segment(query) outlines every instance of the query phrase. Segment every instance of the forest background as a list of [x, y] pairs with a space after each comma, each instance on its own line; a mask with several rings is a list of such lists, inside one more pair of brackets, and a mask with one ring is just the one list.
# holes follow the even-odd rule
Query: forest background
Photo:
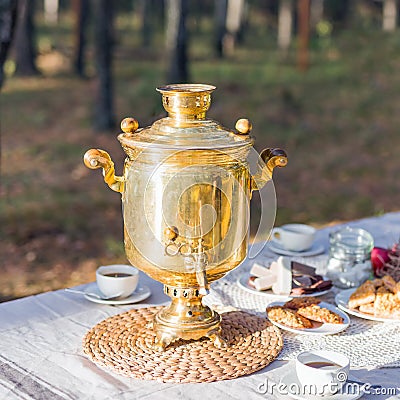
[[[275, 173], [274, 179], [278, 205], [276, 223], [302, 222], [320, 226], [399, 210], [400, 98], [400, 33], [397, 27], [399, 7], [398, 0], [203, 0], [63, 0], [0, 0], [0, 28], [2, 41], [12, 39], [6, 59], [0, 57], [5, 77], [0, 94], [1, 151], [0, 246], [0, 301], [92, 281], [98, 265], [127, 262], [124, 254], [120, 197], [105, 186], [99, 173], [88, 170], [81, 161], [87, 148], [103, 148], [113, 156], [118, 174], [122, 172], [124, 154], [117, 139], [119, 121], [128, 115], [137, 118], [142, 127], [164, 116], [160, 96], [154, 88], [167, 83], [185, 82], [208, 83], [217, 86], [208, 116], [233, 129], [237, 118], [247, 117], [252, 123], [257, 149], [280, 146], [288, 153], [289, 165]], [[9, 21], [1, 16], [14, 7], [17, 21], [13, 35], [3, 35]], [[257, 224], [260, 207], [256, 197], [252, 204], [252, 230]]]

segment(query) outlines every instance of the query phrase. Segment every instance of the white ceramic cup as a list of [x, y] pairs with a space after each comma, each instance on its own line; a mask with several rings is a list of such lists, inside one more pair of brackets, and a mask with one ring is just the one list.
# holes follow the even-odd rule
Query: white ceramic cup
[[274, 228], [271, 234], [271, 240], [283, 248], [290, 251], [303, 251], [307, 250], [311, 248], [315, 237], [316, 229], [311, 226], [303, 224], [287, 224], [280, 227]]
[[324, 396], [325, 395], [332, 395], [339, 391], [347, 380], [350, 367], [350, 359], [343, 354], [334, 351], [318, 350], [313, 351], [306, 351], [299, 354], [296, 360], [296, 371], [299, 382], [302, 387], [301, 390], [307, 394]]
[[127, 297], [132, 294], [137, 287], [139, 279], [139, 271], [135, 268], [129, 265], [109, 265], [99, 267], [96, 272], [96, 281], [99, 289], [102, 294], [107, 297], [117, 297], [122, 298]]

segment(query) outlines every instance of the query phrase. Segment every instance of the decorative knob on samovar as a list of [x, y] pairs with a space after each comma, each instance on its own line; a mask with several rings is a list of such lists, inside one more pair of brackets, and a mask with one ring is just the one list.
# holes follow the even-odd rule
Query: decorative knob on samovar
[[137, 120], [131, 117], [127, 117], [122, 120], [120, 125], [123, 132], [128, 134], [132, 134], [139, 128], [139, 124]]
[[244, 118], [240, 119], [236, 122], [235, 127], [239, 134], [247, 135], [250, 134], [250, 133], [252, 129], [252, 125], [250, 121], [247, 119]]

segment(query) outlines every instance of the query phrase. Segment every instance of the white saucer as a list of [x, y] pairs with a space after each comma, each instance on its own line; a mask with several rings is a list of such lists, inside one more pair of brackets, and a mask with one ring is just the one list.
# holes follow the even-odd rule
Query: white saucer
[[[311, 328], [300, 329], [292, 328], [277, 322], [270, 320], [271, 323], [282, 329], [296, 334], [311, 335], [319, 335], [321, 336], [326, 335], [330, 335], [338, 333], [344, 330], [348, 327], [350, 323], [350, 319], [347, 314], [340, 310], [332, 304], [322, 302], [318, 304], [318, 305], [331, 311], [339, 315], [343, 318], [343, 324], [324, 323], [318, 326]], [[284, 302], [273, 302], [268, 305], [268, 307], [277, 306], [283, 306]]]
[[303, 251], [294, 251], [286, 250], [276, 243], [272, 241], [268, 241], [267, 244], [268, 249], [275, 253], [280, 255], [291, 256], [297, 256], [306, 257], [318, 255], [323, 253], [325, 250], [324, 246], [320, 244], [313, 244], [311, 248], [307, 250]]
[[316, 297], [321, 296], [329, 292], [331, 288], [326, 290], [309, 294], [295, 295], [288, 295], [276, 294], [270, 289], [261, 291], [257, 290], [248, 283], [250, 277], [249, 273], [244, 273], [246, 274], [241, 275], [237, 282], [238, 285], [243, 289], [251, 293], [261, 295], [268, 296], [272, 296], [283, 299], [287, 299], [295, 297]]
[[376, 317], [376, 316], [360, 312], [359, 310], [352, 309], [348, 307], [348, 302], [351, 294], [355, 292], [356, 288], [350, 288], [352, 289], [347, 289], [340, 292], [335, 296], [335, 301], [339, 308], [345, 311], [349, 314], [365, 319], [380, 322], [400, 322], [399, 319], [380, 317]]
[[117, 299], [109, 299], [109, 300], [97, 298], [97, 297], [90, 295], [90, 293], [94, 293], [100, 295], [102, 295], [99, 290], [95, 281], [84, 289], [89, 293], [83, 296], [88, 300], [96, 303], [112, 305], [120, 305], [136, 303], [141, 301], [147, 298], [152, 294], [148, 286], [144, 285], [139, 285], [136, 289], [130, 296], [121, 299], [115, 298]]
[[[275, 390], [279, 387], [280, 391], [284, 390], [286, 393], [279, 393], [285, 395], [285, 397], [288, 396], [294, 399], [305, 400], [355, 400], [361, 397], [364, 393], [362, 386], [356, 385], [350, 383], [343, 386], [339, 391], [339, 392], [333, 395], [327, 395], [323, 396], [308, 394], [303, 394], [303, 388], [299, 381], [293, 364], [292, 366], [284, 376], [280, 380], [279, 386]], [[351, 373], [348, 379], [352, 379]]]

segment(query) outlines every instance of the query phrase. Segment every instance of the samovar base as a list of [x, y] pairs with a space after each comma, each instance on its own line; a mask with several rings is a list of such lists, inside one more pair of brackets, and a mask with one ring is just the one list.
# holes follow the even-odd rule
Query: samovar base
[[203, 337], [211, 339], [216, 347], [221, 347], [225, 345], [225, 341], [221, 336], [221, 319], [220, 315], [209, 307], [202, 304], [202, 296], [198, 287], [194, 287], [184, 288], [164, 285], [164, 292], [171, 297], [172, 302], [169, 306], [165, 307], [155, 315], [153, 326], [156, 336], [154, 347], [159, 350], [163, 350], [174, 341], [179, 339], [188, 340], [197, 340]]

